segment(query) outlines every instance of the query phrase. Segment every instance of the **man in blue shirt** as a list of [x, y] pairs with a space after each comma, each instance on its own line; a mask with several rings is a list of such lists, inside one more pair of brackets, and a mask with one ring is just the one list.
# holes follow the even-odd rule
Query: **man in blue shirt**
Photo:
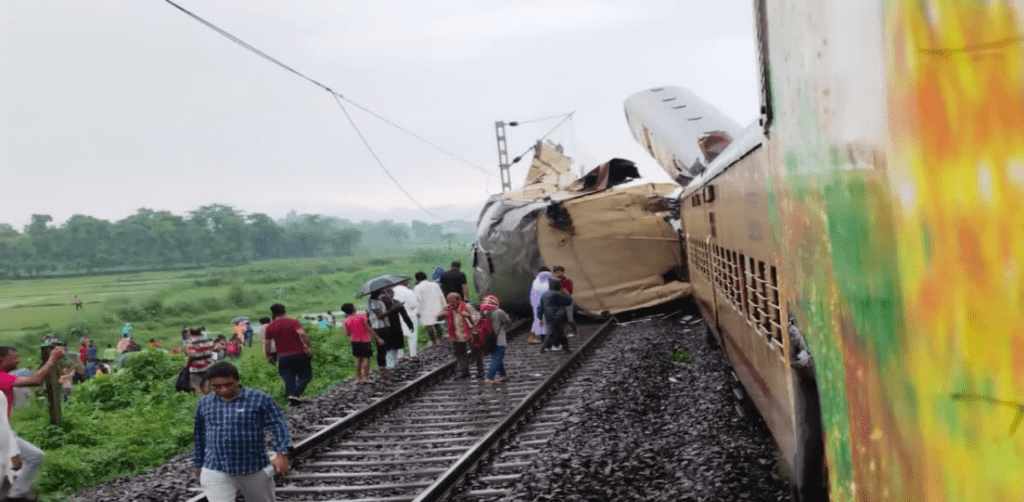
[[[201, 484], [210, 502], [234, 502], [239, 490], [247, 502], [275, 502], [274, 481], [269, 466], [278, 473], [285, 474], [291, 469], [287, 453], [292, 440], [282, 413], [270, 395], [240, 386], [237, 368], [229, 362], [219, 362], [210, 366], [207, 372], [209, 386], [213, 393], [204, 396], [197, 405], [195, 420], [194, 437], [195, 448], [193, 458]], [[265, 448], [264, 428], [269, 428], [274, 438], [275, 457], [268, 458]]]

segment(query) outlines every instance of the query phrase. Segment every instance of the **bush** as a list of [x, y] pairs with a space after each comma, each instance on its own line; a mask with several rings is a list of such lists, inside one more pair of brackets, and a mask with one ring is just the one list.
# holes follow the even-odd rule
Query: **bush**
[[372, 258], [367, 261], [367, 264], [373, 266], [378, 266], [389, 265], [394, 261], [386, 258]]
[[46, 420], [46, 400], [40, 397], [32, 408], [16, 410], [15, 416], [20, 436], [47, 452], [47, 459], [37, 479], [38, 490], [52, 500], [67, 500], [69, 493], [100, 482], [130, 474], [159, 465], [189, 446], [191, 439], [194, 409], [197, 398], [189, 393], [174, 392], [173, 385], [178, 371], [184, 363], [184, 356], [170, 356], [160, 351], [145, 351], [131, 354], [125, 369], [101, 379], [88, 381], [74, 387], [71, 399], [64, 407], [62, 424], [52, 425]]
[[240, 286], [237, 285], [232, 287], [227, 296], [227, 302], [234, 307], [247, 307], [252, 306], [262, 301], [266, 297], [258, 291], [244, 289]]

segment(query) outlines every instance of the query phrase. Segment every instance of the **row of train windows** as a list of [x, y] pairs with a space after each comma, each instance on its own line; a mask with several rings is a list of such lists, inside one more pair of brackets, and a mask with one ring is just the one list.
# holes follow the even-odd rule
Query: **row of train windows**
[[707, 243], [694, 238], [688, 238], [687, 242], [694, 271], [715, 284], [726, 300], [768, 341], [782, 350], [782, 334], [780, 297], [777, 267], [717, 245]]

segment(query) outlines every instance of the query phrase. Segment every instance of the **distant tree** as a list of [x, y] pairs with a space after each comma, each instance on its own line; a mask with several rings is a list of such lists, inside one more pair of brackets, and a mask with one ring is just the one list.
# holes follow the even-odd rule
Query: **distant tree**
[[231, 206], [219, 204], [212, 204], [201, 207], [189, 213], [189, 221], [198, 228], [205, 231], [207, 240], [206, 244], [210, 250], [210, 255], [215, 263], [236, 263], [246, 261], [251, 254], [249, 237], [244, 215]]
[[111, 238], [113, 225], [108, 221], [80, 214], [76, 214], [70, 218], [60, 227], [66, 239], [65, 252], [65, 258], [73, 265], [74, 269], [92, 272], [98, 268], [107, 266], [106, 244]]
[[0, 238], [15, 237], [21, 234], [17, 231], [14, 227], [9, 224], [5, 223], [0, 223]]
[[50, 215], [42, 214], [32, 214], [31, 221], [26, 227], [25, 231], [34, 249], [32, 270], [40, 270], [47, 267], [54, 256], [54, 238], [55, 230], [48, 224], [54, 220]]
[[282, 256], [284, 249], [284, 238], [285, 230], [265, 214], [259, 213], [255, 213], [247, 216], [251, 246], [254, 257], [258, 259]]
[[328, 235], [328, 242], [332, 250], [335, 255], [351, 255], [353, 249], [359, 242], [361, 238], [361, 232], [357, 229], [351, 227], [346, 229], [332, 229]]

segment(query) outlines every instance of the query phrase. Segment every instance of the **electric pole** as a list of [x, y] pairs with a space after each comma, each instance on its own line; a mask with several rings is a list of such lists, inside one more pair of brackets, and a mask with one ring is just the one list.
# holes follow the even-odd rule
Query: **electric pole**
[[506, 133], [505, 128], [506, 124], [502, 121], [496, 121], [495, 123], [499, 162], [499, 166], [503, 193], [504, 192], [511, 190], [510, 172], [509, 169], [510, 165], [508, 161]]

